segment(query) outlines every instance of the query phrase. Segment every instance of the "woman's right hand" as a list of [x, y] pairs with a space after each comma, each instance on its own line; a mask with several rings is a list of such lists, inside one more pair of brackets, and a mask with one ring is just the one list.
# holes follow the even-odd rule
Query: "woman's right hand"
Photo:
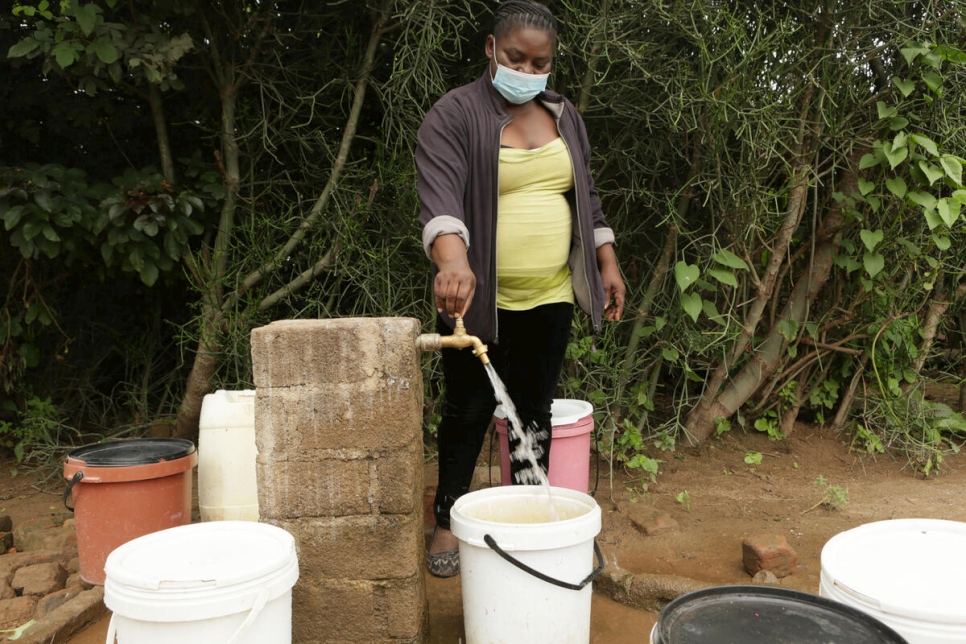
[[435, 301], [437, 310], [441, 314], [445, 312], [449, 317], [463, 317], [471, 304], [475, 293], [476, 277], [469, 265], [465, 245], [461, 237], [455, 234], [445, 234], [437, 237], [434, 241], [431, 249], [433, 260], [438, 269], [434, 284]]

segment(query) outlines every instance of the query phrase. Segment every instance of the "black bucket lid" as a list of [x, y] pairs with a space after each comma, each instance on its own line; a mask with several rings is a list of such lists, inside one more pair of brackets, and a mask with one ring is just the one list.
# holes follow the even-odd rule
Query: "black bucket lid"
[[903, 637], [874, 617], [845, 604], [823, 597], [781, 588], [738, 585], [708, 588], [683, 595], [670, 603], [662, 610], [658, 622], [656, 644], [744, 644], [755, 642], [766, 644], [909, 644]]
[[90, 467], [117, 467], [146, 465], [179, 459], [194, 453], [196, 447], [190, 440], [174, 438], [145, 438], [125, 440], [110, 441], [87, 446], [68, 452], [68, 458], [80, 461]]

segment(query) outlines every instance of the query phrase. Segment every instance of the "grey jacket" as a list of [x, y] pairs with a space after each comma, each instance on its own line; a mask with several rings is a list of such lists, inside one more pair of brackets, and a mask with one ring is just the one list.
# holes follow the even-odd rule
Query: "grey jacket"
[[[499, 154], [502, 130], [512, 120], [502, 96], [494, 89], [486, 71], [479, 79], [447, 93], [430, 110], [418, 131], [415, 158], [418, 173], [417, 190], [421, 205], [419, 218], [423, 228], [423, 244], [428, 257], [432, 243], [441, 234], [459, 234], [467, 247], [468, 259], [477, 281], [474, 299], [464, 319], [467, 332], [489, 343], [497, 337], [496, 296], [496, 238]], [[596, 247], [614, 241], [614, 233], [607, 226], [589, 168], [591, 152], [584, 124], [572, 103], [561, 95], [546, 90], [536, 98], [554, 115], [560, 135], [568, 147], [574, 168], [574, 188], [566, 195], [575, 218], [570, 259], [576, 302], [591, 318], [595, 334], [599, 330], [604, 308], [604, 291], [596, 260]]]

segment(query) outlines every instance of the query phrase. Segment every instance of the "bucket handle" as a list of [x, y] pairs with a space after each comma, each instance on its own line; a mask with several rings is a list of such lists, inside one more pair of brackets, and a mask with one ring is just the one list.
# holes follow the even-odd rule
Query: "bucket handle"
[[74, 486], [84, 478], [84, 472], [80, 470], [73, 475], [63, 494], [63, 503], [67, 510], [73, 513], [75, 508], [69, 505], [68, 504], [68, 499]]
[[[268, 602], [270, 594], [268, 588], [263, 588], [253, 605], [245, 619], [228, 641], [226, 644], [235, 644], [239, 638], [251, 625]], [[107, 632], [106, 644], [115, 644], [116, 634], [115, 614], [112, 613]]]
[[596, 559], [598, 563], [597, 567], [583, 580], [579, 584], [575, 584], [558, 580], [535, 570], [522, 562], [513, 557], [499, 546], [491, 535], [485, 533], [484, 538], [485, 543], [501, 557], [519, 569], [535, 577], [544, 581], [563, 588], [578, 591], [583, 589], [595, 579], [604, 568], [604, 561], [597, 541], [594, 539], [593, 546]]

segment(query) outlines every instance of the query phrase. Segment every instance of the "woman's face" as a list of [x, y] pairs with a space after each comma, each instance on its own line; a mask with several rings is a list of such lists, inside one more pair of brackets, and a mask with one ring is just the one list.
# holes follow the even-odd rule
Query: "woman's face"
[[498, 63], [515, 71], [531, 74], [548, 74], [551, 70], [554, 48], [554, 39], [550, 32], [538, 28], [528, 27], [517, 27], [509, 30], [498, 39], [492, 34], [487, 37], [485, 48], [486, 54], [490, 61], [490, 72], [491, 78], [496, 72]]

